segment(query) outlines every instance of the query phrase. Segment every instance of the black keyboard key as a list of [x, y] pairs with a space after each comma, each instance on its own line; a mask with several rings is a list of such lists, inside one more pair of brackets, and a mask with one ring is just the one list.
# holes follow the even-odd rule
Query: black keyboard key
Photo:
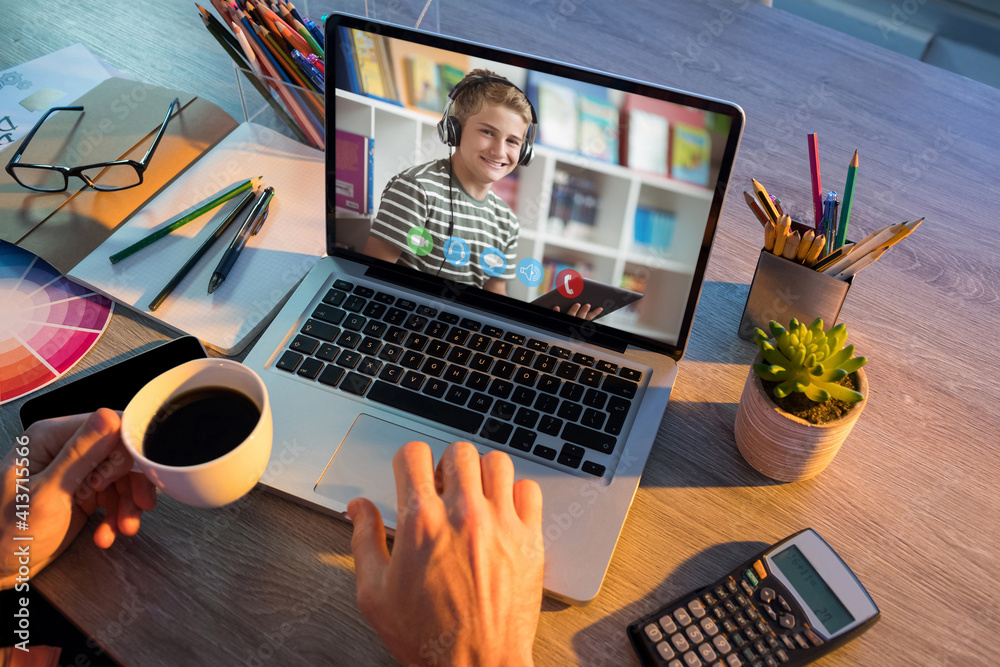
[[328, 364], [318, 376], [318, 381], [329, 386], [336, 386], [346, 371], [344, 369], [331, 364]]
[[464, 405], [471, 394], [470, 390], [464, 387], [452, 385], [448, 391], [446, 396], [446, 400], [457, 405]]
[[562, 361], [559, 365], [556, 371], [556, 376], [566, 380], [572, 381], [576, 380], [578, 374], [580, 369], [578, 365], [568, 361]]
[[427, 377], [413, 371], [407, 371], [403, 377], [400, 386], [413, 391], [418, 391]]
[[461, 319], [461, 324], [462, 328], [467, 329], [471, 331], [479, 331], [482, 325], [480, 322], [467, 318]]
[[425, 350], [427, 354], [439, 358], [444, 358], [451, 346], [443, 341], [439, 340], [431, 340]]
[[416, 307], [417, 304], [412, 301], [404, 299], [398, 299], [395, 304], [398, 308], [403, 309], [407, 311], [413, 311]]
[[319, 341], [315, 339], [302, 335], [297, 335], [290, 345], [290, 349], [305, 355], [311, 355], [319, 345]]
[[618, 370], [618, 365], [604, 360], [599, 360], [601, 361], [597, 361], [596, 366], [597, 370], [607, 373], [616, 374]]
[[612, 435], [620, 435], [621, 433], [626, 419], [627, 413], [611, 413], [608, 418], [604, 428], [604, 431]]
[[360, 352], [367, 355], [376, 355], [382, 346], [382, 342], [377, 338], [368, 336], [363, 339], [357, 349]]
[[467, 368], [453, 364], [449, 364], [445, 372], [444, 379], [455, 384], [461, 384], [464, 380], [468, 372]]
[[360, 372], [366, 375], [375, 376], [383, 364], [383, 362], [373, 357], [365, 356], [361, 361], [357, 369]]
[[580, 421], [582, 425], [588, 427], [596, 429], [601, 429], [603, 426], [605, 421], [606, 413], [592, 408], [586, 408]]
[[347, 314], [344, 310], [324, 304], [319, 304], [313, 312], [312, 317], [325, 322], [336, 325], [340, 323]]
[[340, 306], [347, 295], [345, 292], [335, 289], [330, 289], [323, 299], [323, 302], [335, 306]]
[[504, 340], [513, 343], [517, 345], [524, 345], [526, 341], [526, 337], [520, 334], [513, 332], [507, 332], [504, 336]]
[[422, 351], [428, 342], [428, 337], [417, 333], [411, 333], [407, 338], [404, 344], [405, 347], [412, 350]]
[[472, 352], [464, 348], [454, 346], [448, 356], [449, 361], [459, 364], [467, 364], [472, 355]]
[[591, 367], [595, 362], [595, 358], [591, 356], [580, 353], [575, 353], [572, 357], [572, 361], [584, 367]]
[[360, 285], [354, 288], [353, 293], [365, 298], [371, 298], [374, 294], [374, 290], [368, 287]]
[[423, 393], [431, 396], [437, 398], [443, 397], [448, 387], [448, 383], [436, 378], [429, 378], [424, 386]]
[[466, 382], [466, 386], [475, 391], [486, 391], [491, 380], [490, 376], [477, 371], [473, 371]]
[[425, 332], [428, 335], [435, 338], [443, 338], [446, 334], [449, 328], [447, 324], [439, 320], [435, 320], [428, 326]]
[[456, 345], [464, 345], [468, 339], [470, 334], [468, 330], [457, 327], [452, 327], [452, 328], [447, 335], [446, 340], [450, 343]]
[[359, 395], [363, 395], [372, 382], [371, 378], [355, 372], [349, 372], [340, 384], [340, 389], [349, 393]]
[[489, 417], [486, 421], [480, 434], [484, 438], [500, 444], [505, 444], [510, 437], [514, 427], [510, 424], [502, 422]]
[[478, 392], [473, 394], [468, 404], [468, 407], [479, 412], [485, 413], [488, 412], [493, 402], [493, 398]]
[[366, 306], [367, 300], [356, 295], [350, 295], [343, 304], [343, 308], [348, 311], [355, 313], [360, 313], [362, 309]]
[[605, 466], [590, 461], [586, 461], [581, 468], [583, 471], [596, 476], [601, 477], [605, 474]]
[[525, 366], [529, 366], [534, 358], [536, 353], [524, 347], [518, 347], [513, 352], [509, 360], [519, 365]]
[[401, 367], [393, 364], [386, 364], [378, 375], [380, 379], [394, 384], [400, 380], [404, 371]]
[[533, 386], [538, 376], [538, 372], [529, 368], [521, 366], [523, 367], [518, 367], [514, 375], [514, 381], [519, 384], [528, 387]]
[[539, 445], [535, 447], [533, 454], [545, 459], [550, 460], [554, 460], [557, 454], [556, 450], [543, 445]]
[[493, 362], [493, 358], [483, 353], [475, 353], [469, 365], [471, 369], [483, 372], [488, 372]]
[[559, 408], [557, 414], [560, 418], [575, 422], [580, 416], [583, 409], [581, 405], [575, 402], [563, 401]]
[[348, 349], [354, 349], [361, 341], [363, 337], [359, 332], [351, 331], [344, 331], [337, 340], [337, 344]]
[[477, 433], [484, 419], [482, 414], [450, 404], [422, 394], [412, 392], [394, 385], [376, 381], [367, 396], [370, 400], [397, 408], [411, 414], [429, 419], [464, 432]]
[[381, 338], [387, 329], [388, 325], [383, 322], [374, 320], [370, 320], [362, 331], [363, 335]]
[[530, 406], [534, 402], [537, 392], [526, 387], [516, 387], [511, 398], [516, 403], [526, 406]]
[[446, 364], [443, 360], [432, 358], [427, 358], [424, 362], [421, 368], [421, 372], [432, 377], [438, 377], [443, 373]]
[[336, 361], [337, 364], [346, 368], [353, 369], [358, 364], [362, 357], [362, 355], [356, 352], [348, 350], [343, 350]]
[[339, 348], [330, 343], [324, 343], [316, 353], [317, 357], [325, 361], [333, 361], [339, 353]]
[[549, 435], [557, 436], [563, 424], [563, 420], [547, 415], [541, 418], [538, 426], [538, 430]]
[[301, 329], [301, 333], [306, 334], [327, 342], [332, 342], [340, 331], [339, 328], [327, 323], [314, 319], [308, 319]]
[[546, 352], [548, 349], [548, 343], [537, 339], [528, 339], [526, 346], [531, 349], [540, 352]]
[[396, 326], [394, 326], [389, 328], [383, 337], [386, 341], [397, 345], [402, 344], [408, 335], [406, 330]]
[[275, 366], [278, 368], [290, 372], [294, 372], [304, 357], [299, 353], [291, 351], [285, 351], [279, 359]]
[[323, 362], [315, 358], [306, 358], [303, 362], [295, 374], [310, 379], [315, 379], [317, 375], [324, 366]]
[[554, 396], [546, 394], [539, 394], [534, 404], [534, 407], [539, 410], [548, 414], [554, 413], [560, 400]]
[[510, 421], [514, 416], [518, 407], [508, 401], [499, 400], [494, 403], [493, 408], [491, 412], [491, 416], [504, 421]]
[[558, 455], [557, 462], [568, 467], [577, 468], [580, 466], [584, 452], [582, 448], [566, 443]]
[[484, 353], [488, 351], [492, 340], [483, 334], [474, 334], [470, 336], [468, 343], [468, 347], [477, 352]]
[[482, 332], [486, 335], [495, 338], [500, 338], [503, 334], [503, 330], [493, 326], [488, 325], [483, 328]]
[[596, 389], [591, 388], [586, 390], [583, 400], [584, 404], [597, 409], [603, 409], [609, 395]]
[[604, 374], [596, 370], [588, 368], [584, 368], [581, 372], [578, 379], [580, 383], [590, 387], [598, 387], [600, 384]]
[[507, 359], [514, 347], [514, 346], [509, 343], [501, 341], [494, 341], [490, 348], [490, 354], [495, 357], [501, 359]]
[[340, 290], [350, 291], [354, 288], [354, 284], [344, 280], [339, 279], [334, 282], [333, 287]]
[[557, 358], [547, 355], [541, 355], [534, 361], [533, 368], [544, 373], [552, 373], [556, 366]]
[[543, 375], [538, 379], [537, 388], [542, 391], [551, 394], [557, 393], [562, 381], [550, 375]]
[[541, 414], [536, 411], [523, 407], [517, 411], [513, 421], [518, 425], [531, 429], [533, 429], [536, 425]]
[[367, 321], [365, 317], [359, 314], [349, 314], [343, 322], [343, 328], [353, 331], [361, 331], [365, 325]]
[[638, 387], [636, 383], [628, 380], [613, 376], [608, 375], [605, 378], [602, 388], [606, 391], [628, 399], [634, 398]]
[[412, 331], [418, 332], [422, 331], [428, 322], [428, 318], [415, 314], [411, 314], [406, 320], [403, 326]]
[[438, 311], [431, 307], [424, 305], [420, 305], [417, 309], [417, 313], [428, 318], [433, 318], [437, 316]]
[[512, 378], [517, 366], [513, 363], [501, 360], [498, 360], [493, 367], [492, 373], [497, 376], [506, 380], [508, 380]]
[[613, 452], [616, 444], [616, 438], [603, 432], [592, 429], [573, 423], [567, 423], [563, 429], [561, 437], [568, 442], [583, 446], [593, 450], [607, 454]]
[[510, 441], [509, 445], [514, 448], [526, 452], [530, 451], [533, 444], [537, 436], [535, 432], [522, 428], [516, 428]]
[[425, 357], [424, 355], [412, 350], [404, 350], [399, 360], [399, 364], [406, 368], [413, 369], [418, 369]]
[[565, 382], [561, 388], [559, 394], [562, 398], [572, 401], [579, 401], [583, 396], [585, 391], [583, 386], [572, 382]]
[[570, 359], [572, 355], [571, 351], [565, 348], [553, 345], [549, 348], [548, 352], [550, 355], [564, 359]]
[[381, 292], [377, 292], [374, 297], [375, 300], [381, 303], [388, 305], [392, 305], [395, 301], [395, 297], [387, 293]]
[[489, 389], [489, 393], [494, 396], [505, 399], [509, 397], [513, 389], [513, 384], [504, 380], [495, 377], [491, 383]]
[[387, 309], [387, 305], [373, 301], [371, 301], [362, 312], [363, 315], [370, 318], [381, 318]]
[[446, 312], [441, 312], [438, 316], [439, 319], [444, 322], [451, 325], [457, 324], [460, 320], [459, 316], [452, 313]]
[[637, 382], [641, 379], [641, 371], [625, 367], [622, 367], [618, 374], [625, 379]]
[[406, 311], [396, 308], [390, 308], [383, 319], [388, 323], [392, 325], [398, 325], [403, 323], [407, 317]]
[[386, 345], [378, 354], [379, 358], [385, 361], [392, 362], [397, 362], [403, 350], [399, 347], [395, 345]]

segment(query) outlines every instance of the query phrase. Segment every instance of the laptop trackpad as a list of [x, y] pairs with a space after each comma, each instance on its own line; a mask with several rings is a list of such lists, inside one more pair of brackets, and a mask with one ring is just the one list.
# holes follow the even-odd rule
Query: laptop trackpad
[[439, 460], [449, 443], [420, 433], [408, 428], [365, 414], [360, 414], [341, 443], [316, 486], [314, 491], [323, 496], [345, 503], [356, 497], [362, 496], [368, 498], [378, 507], [386, 526], [394, 528], [396, 524], [397, 512], [396, 490], [392, 459], [397, 450], [406, 443], [412, 441], [425, 441], [431, 448], [435, 462]]

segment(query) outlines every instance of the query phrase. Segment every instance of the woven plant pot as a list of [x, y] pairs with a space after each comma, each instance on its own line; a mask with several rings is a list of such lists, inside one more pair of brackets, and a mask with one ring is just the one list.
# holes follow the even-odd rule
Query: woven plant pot
[[[740, 453], [753, 468], [772, 479], [788, 482], [801, 481], [817, 475], [829, 465], [863, 411], [868, 399], [868, 384], [863, 368], [856, 371], [859, 383], [858, 391], [865, 396], [847, 414], [836, 420], [821, 424], [814, 424], [784, 411], [773, 402], [763, 386], [760, 378], [751, 367], [739, 403], [735, 426], [735, 437]], [[762, 358], [759, 354], [755, 362], [760, 362]]]

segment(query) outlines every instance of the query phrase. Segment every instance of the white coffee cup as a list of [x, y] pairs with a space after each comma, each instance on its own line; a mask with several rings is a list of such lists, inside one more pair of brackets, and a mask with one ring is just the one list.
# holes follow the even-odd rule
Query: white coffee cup
[[[145, 385], [130, 401], [123, 413], [121, 430], [122, 440], [135, 461], [135, 467], [167, 495], [183, 503], [198, 507], [218, 507], [235, 501], [250, 491], [263, 475], [269, 460], [273, 435], [271, 411], [266, 387], [260, 377], [252, 370], [233, 360], [205, 358], [187, 362], [163, 373]], [[219, 457], [201, 464], [186, 466], [167, 465], [150, 460], [143, 452], [143, 441], [148, 427], [160, 408], [174, 398], [198, 388], [221, 387], [238, 391], [251, 399], [260, 411], [260, 417], [250, 434], [235, 448]]]

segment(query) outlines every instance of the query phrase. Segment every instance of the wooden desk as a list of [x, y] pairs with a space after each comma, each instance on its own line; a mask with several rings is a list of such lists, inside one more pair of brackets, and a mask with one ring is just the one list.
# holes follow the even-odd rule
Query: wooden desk
[[[817, 665], [994, 665], [998, 663], [998, 482], [1000, 283], [996, 205], [1000, 197], [1000, 91], [746, 1], [610, 3], [576, 0], [536, 0], [471, 9], [473, 2], [442, 2], [441, 29], [447, 33], [737, 101], [747, 111], [747, 126], [690, 344], [654, 449], [601, 594], [585, 609], [545, 602], [535, 648], [538, 665], [634, 665], [623, 629], [628, 622], [715, 576], [764, 545], [807, 525], [817, 528], [854, 568], [882, 610], [883, 620], [862, 637]], [[163, 497], [138, 536], [101, 553], [85, 534], [33, 583], [72, 620], [126, 665], [366, 665], [392, 662], [355, 606], [349, 526], [260, 491], [215, 512], [186, 508]], [[832, 467], [810, 482], [774, 484], [744, 464], [731, 435], [740, 392], [755, 348], [734, 336], [762, 235], [740, 198], [756, 176], [794, 209], [809, 210], [806, 133], [819, 132], [826, 185], [842, 183], [854, 148], [862, 155], [851, 226], [861, 230], [926, 215], [927, 224], [855, 280], [842, 313], [859, 352], [869, 357], [870, 404]], [[45, 2], [4, 2], [3, 68], [78, 41], [142, 80], [203, 94], [236, 115], [239, 109], [216, 84], [231, 81], [228, 61], [188, 3]], [[122, 310], [79, 374], [167, 335]], [[15, 402], [0, 409], [4, 452], [19, 432]], [[337, 5], [363, 12], [363, 0]]]

